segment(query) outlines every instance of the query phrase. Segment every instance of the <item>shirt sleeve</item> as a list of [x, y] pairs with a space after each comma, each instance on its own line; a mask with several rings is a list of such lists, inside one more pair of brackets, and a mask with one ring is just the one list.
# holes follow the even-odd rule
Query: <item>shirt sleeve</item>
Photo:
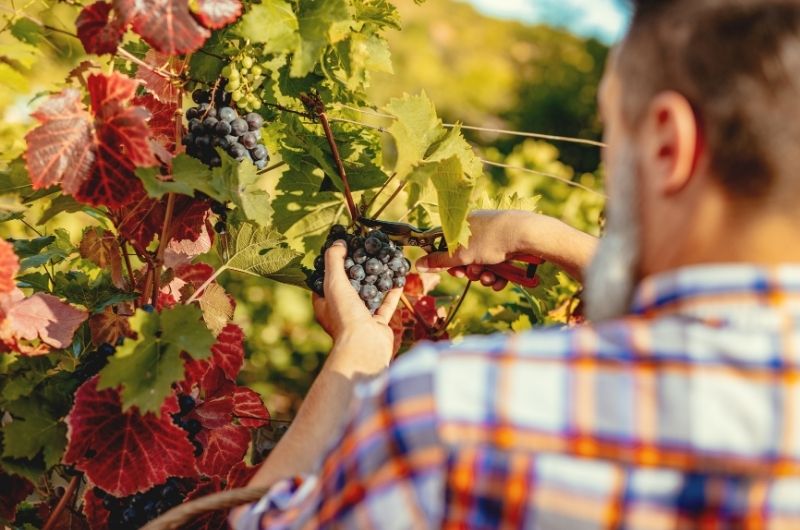
[[249, 505], [237, 522], [236, 530], [295, 529], [334, 527], [369, 527], [390, 520], [393, 528], [424, 528], [437, 526], [443, 507], [446, 454], [438, 438], [435, 401], [433, 391], [435, 350], [424, 347], [407, 354], [382, 376], [356, 386], [354, 403], [346, 426], [327, 452], [314, 474], [285, 480], [278, 483], [257, 503]]

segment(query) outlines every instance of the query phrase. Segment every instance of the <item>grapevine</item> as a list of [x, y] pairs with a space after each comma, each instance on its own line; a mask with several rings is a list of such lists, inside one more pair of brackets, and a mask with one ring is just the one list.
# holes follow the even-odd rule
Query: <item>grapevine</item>
[[[367, 94], [372, 74], [392, 70], [386, 32], [399, 27], [399, 13], [390, 2], [365, 0], [180, 2], [100, 1], [84, 5], [46, 0], [40, 4], [57, 13], [0, 12], [21, 52], [0, 63], [14, 74], [35, 56], [37, 38], [57, 39], [53, 49], [83, 46], [84, 52], [64, 78], [37, 88], [22, 148], [8, 149], [9, 161], [0, 163], [0, 194], [5, 201], [0, 221], [5, 237], [0, 244], [0, 486], [14, 493], [0, 504], [0, 527], [27, 524], [40, 528], [136, 528], [204, 496], [245, 486], [264, 452], [253, 440], [278, 436], [281, 420], [272, 419], [261, 394], [241, 384], [246, 363], [245, 332], [234, 320], [242, 279], [280, 283], [324, 295], [324, 251], [339, 239], [349, 247], [344, 270], [365, 306], [374, 313], [391, 289], [403, 289], [402, 305], [391, 319], [398, 350], [424, 339], [444, 339], [460, 325], [456, 316], [467, 294], [451, 298], [430, 278], [412, 272], [413, 250], [382, 229], [366, 229], [363, 216], [440, 227], [451, 249], [468, 241], [467, 211], [475, 206], [531, 209], [533, 202], [515, 197], [490, 198], [485, 188], [485, 162], [463, 135], [460, 125], [444, 123], [426, 94], [398, 94], [377, 113], [382, 125], [361, 123], [359, 110], [372, 107]], [[226, 528], [224, 513], [204, 516], [201, 528]], [[76, 33], [48, 22], [71, 16]], [[586, 186], [561, 176], [572, 187]]]

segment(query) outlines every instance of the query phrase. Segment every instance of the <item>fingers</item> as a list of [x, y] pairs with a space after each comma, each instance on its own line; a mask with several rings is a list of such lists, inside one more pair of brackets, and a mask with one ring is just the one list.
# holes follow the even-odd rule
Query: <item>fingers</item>
[[388, 292], [381, 306], [376, 312], [374, 316], [375, 320], [385, 325], [388, 325], [398, 306], [403, 290], [401, 289], [393, 289]]
[[417, 270], [421, 272], [428, 272], [455, 267], [462, 266], [467, 264], [460, 252], [457, 252], [451, 257], [448, 252], [434, 252], [419, 259], [416, 263]]
[[344, 261], [347, 255], [347, 249], [346, 244], [343, 240], [338, 240], [325, 252], [325, 267], [324, 290], [326, 297], [332, 297], [342, 296], [347, 289], [352, 293], [354, 291], [345, 272], [344, 265]]
[[482, 265], [473, 264], [466, 267], [466, 275], [469, 280], [474, 281], [479, 281], [482, 273], [485, 271]]
[[455, 267], [448, 269], [448, 273], [457, 278], [463, 279], [468, 278], [472, 281], [480, 281], [482, 285], [489, 287], [498, 292], [506, 288], [509, 282], [504, 278], [499, 277], [495, 274], [481, 268], [479, 271], [476, 265], [472, 270], [468, 267]]
[[497, 280], [497, 276], [493, 273], [489, 271], [485, 270], [480, 274], [479, 280], [483, 286], [488, 287], [492, 287]]
[[497, 292], [501, 291], [506, 288], [509, 282], [506, 279], [502, 278], [498, 278], [496, 282], [492, 285], [492, 289]]

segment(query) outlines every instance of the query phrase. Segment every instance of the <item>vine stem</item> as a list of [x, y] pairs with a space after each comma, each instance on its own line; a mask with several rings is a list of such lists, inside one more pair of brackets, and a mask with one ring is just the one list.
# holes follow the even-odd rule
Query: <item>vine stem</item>
[[367, 215], [369, 211], [375, 203], [377, 199], [394, 179], [396, 178], [397, 174], [395, 171], [384, 183], [383, 185], [364, 208], [365, 215]]
[[264, 169], [257, 172], [258, 175], [262, 175], [268, 173], [285, 165], [287, 165], [287, 161], [282, 161], [276, 163], [271, 166], [267, 167]]
[[76, 474], [71, 480], [66, 490], [48, 519], [42, 530], [53, 530], [59, 518], [69, 503], [75, 492], [79, 484], [81, 476]]
[[442, 331], [446, 331], [452, 322], [459, 311], [471, 287], [473, 282], [470, 280], [468, 280], [462, 293], [458, 301], [454, 307], [449, 311], [442, 329]]
[[406, 185], [408, 179], [403, 179], [398, 185], [395, 190], [383, 204], [373, 215], [372, 217], [375, 218], [379, 217], [384, 211], [396, 198]]
[[227, 268], [223, 266], [216, 270], [213, 275], [206, 280], [190, 297], [185, 303], [186, 306], [197, 300], [201, 296], [203, 291]]
[[120, 247], [121, 251], [129, 278], [130, 286], [131, 291], [133, 291], [135, 286], [135, 281], [131, 263], [130, 256], [127, 250], [127, 243], [125, 239], [121, 237], [120, 242]]
[[140, 59], [123, 48], [118, 47], [116, 54], [146, 69], [163, 78], [172, 80], [180, 78], [176, 75], [153, 66]]
[[167, 246], [167, 242], [170, 237], [170, 230], [174, 212], [176, 196], [173, 192], [168, 194], [165, 217], [155, 261], [153, 281], [153, 287], [152, 304], [155, 306], [157, 302], [158, 294], [160, 290], [160, 280], [164, 259], [164, 254]]
[[319, 121], [322, 126], [336, 166], [338, 174], [343, 184], [345, 197], [351, 219], [354, 224], [360, 217], [360, 215], [353, 198], [346, 172], [330, 123], [326, 114], [325, 106], [318, 94], [314, 93], [310, 95], [302, 94], [301, 98], [308, 111], [312, 113]]

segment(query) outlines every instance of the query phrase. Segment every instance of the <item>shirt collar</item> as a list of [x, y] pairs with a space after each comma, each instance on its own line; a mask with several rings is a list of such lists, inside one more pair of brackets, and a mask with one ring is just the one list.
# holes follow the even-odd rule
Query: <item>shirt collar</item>
[[715, 264], [685, 267], [648, 277], [640, 283], [637, 289], [632, 306], [633, 314], [644, 314], [670, 306], [678, 306], [684, 301], [702, 302], [704, 298], [712, 301], [728, 295], [753, 295], [761, 297], [779, 294], [800, 293], [800, 264], [788, 264], [770, 267], [742, 264]]

